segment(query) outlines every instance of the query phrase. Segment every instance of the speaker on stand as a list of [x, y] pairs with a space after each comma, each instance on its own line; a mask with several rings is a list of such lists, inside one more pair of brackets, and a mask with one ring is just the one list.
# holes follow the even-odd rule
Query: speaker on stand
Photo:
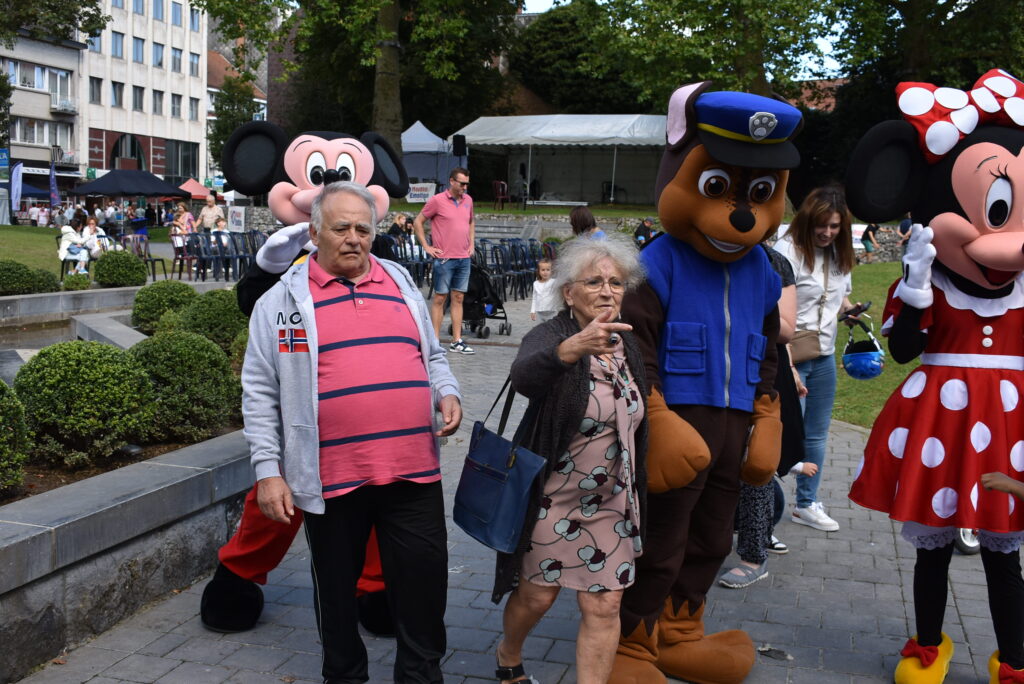
[[463, 159], [467, 154], [466, 137], [460, 134], [453, 135], [452, 142], [453, 145], [452, 150], [453, 155], [459, 158], [459, 165], [464, 167], [465, 165]]

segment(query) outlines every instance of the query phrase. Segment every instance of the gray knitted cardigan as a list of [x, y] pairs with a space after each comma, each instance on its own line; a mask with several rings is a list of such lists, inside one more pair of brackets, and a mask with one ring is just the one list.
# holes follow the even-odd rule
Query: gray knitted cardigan
[[[557, 347], [564, 340], [580, 331], [580, 327], [566, 310], [554, 318], [538, 325], [525, 335], [511, 370], [512, 387], [530, 400], [530, 406], [540, 403], [539, 418], [527, 447], [547, 460], [543, 475], [534, 486], [518, 548], [514, 554], [499, 553], [497, 557], [492, 602], [497, 603], [518, 584], [523, 557], [528, 549], [540, 507], [544, 484], [553, 471], [559, 456], [565, 452], [574, 433], [584, 417], [589, 397], [590, 356], [585, 356], [572, 365], [562, 362], [557, 355]], [[645, 530], [647, 475], [646, 465], [647, 433], [646, 403], [647, 389], [644, 366], [635, 337], [627, 332], [623, 337], [626, 359], [645, 405], [645, 416], [635, 435], [635, 471], [641, 511], [640, 528], [642, 538]]]

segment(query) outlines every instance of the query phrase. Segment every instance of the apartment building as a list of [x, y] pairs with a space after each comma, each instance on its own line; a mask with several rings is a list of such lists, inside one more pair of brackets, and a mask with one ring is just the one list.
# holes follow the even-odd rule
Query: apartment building
[[79, 97], [81, 56], [87, 45], [71, 40], [48, 42], [30, 40], [25, 34], [18, 37], [12, 48], [0, 47], [0, 72], [7, 75], [13, 87], [10, 104], [11, 126], [9, 133], [11, 164], [23, 162], [24, 182], [42, 188], [47, 188], [51, 160], [56, 160], [56, 172], [59, 188], [71, 188], [82, 176], [79, 153], [81, 141], [85, 139], [82, 126]]
[[81, 53], [82, 63], [79, 84], [82, 134], [77, 141], [87, 178], [112, 169], [142, 169], [161, 176], [177, 185], [192, 177], [202, 181], [206, 157], [207, 15], [183, 0], [105, 0], [104, 11], [113, 18], [100, 35], [86, 39], [87, 47]]

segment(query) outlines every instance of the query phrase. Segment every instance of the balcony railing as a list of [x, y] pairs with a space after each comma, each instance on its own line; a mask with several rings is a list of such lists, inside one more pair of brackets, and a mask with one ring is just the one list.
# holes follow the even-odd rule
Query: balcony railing
[[77, 114], [77, 106], [75, 102], [69, 98], [62, 97], [55, 93], [51, 93], [51, 98], [50, 111], [60, 113], [73, 114]]

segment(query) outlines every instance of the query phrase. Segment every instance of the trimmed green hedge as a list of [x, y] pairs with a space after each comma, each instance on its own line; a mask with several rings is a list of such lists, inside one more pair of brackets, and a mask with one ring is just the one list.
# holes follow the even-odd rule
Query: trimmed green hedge
[[30, 435], [25, 418], [24, 408], [13, 390], [0, 379], [0, 495], [20, 486], [24, 475], [22, 465], [27, 458], [30, 441]]
[[34, 456], [73, 467], [85, 467], [105, 458], [127, 443], [141, 441], [146, 437], [154, 417], [154, 401], [150, 382], [146, 374], [131, 355], [111, 345], [95, 342], [74, 341], [60, 343], [44, 348], [18, 371], [13, 388], [24, 406], [28, 425], [35, 434]]
[[238, 307], [236, 293], [229, 290], [213, 290], [200, 295], [181, 312], [180, 330], [198, 333], [217, 344], [224, 352], [229, 352], [231, 344], [240, 331], [248, 327], [248, 319]]
[[165, 280], [152, 283], [141, 288], [136, 295], [133, 306], [132, 315], [132, 324], [145, 333], [150, 335], [154, 333], [161, 318], [168, 310], [180, 311], [192, 302], [197, 296], [195, 289], [186, 283], [172, 280]]
[[147, 373], [152, 384], [156, 406], [151, 437], [157, 440], [199, 441], [210, 436], [214, 429], [225, 424], [240, 408], [240, 388], [238, 380], [232, 371], [228, 356], [214, 343], [196, 333], [177, 331], [158, 334], [133, 346], [129, 353]]
[[229, 353], [232, 366], [236, 373], [240, 374], [244, 359], [249, 336], [248, 326], [238, 333], [232, 342], [230, 348]]
[[88, 274], [76, 274], [72, 273], [65, 276], [62, 284], [64, 291], [73, 291], [90, 289], [91, 279]]
[[34, 269], [19, 262], [11, 260], [0, 260], [0, 296], [54, 292], [60, 290], [60, 282], [54, 274], [42, 269]]
[[125, 251], [112, 251], [102, 254], [92, 267], [96, 282], [105, 287], [144, 286], [149, 275], [144, 262], [132, 253]]

